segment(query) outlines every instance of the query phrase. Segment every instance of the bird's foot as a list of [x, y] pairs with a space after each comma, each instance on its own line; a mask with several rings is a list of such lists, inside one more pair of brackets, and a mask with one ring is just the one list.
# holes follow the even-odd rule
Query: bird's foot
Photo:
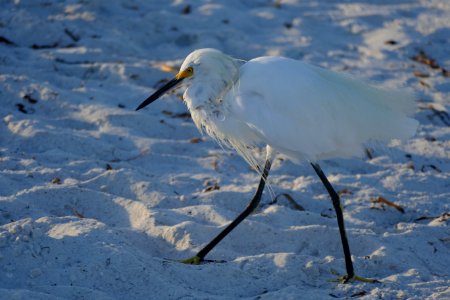
[[355, 275], [349, 280], [362, 281], [360, 282], [371, 283], [382, 283], [379, 280], [371, 278], [367, 278]]
[[193, 257], [187, 259], [179, 260], [179, 262], [186, 264], [197, 265], [201, 264], [204, 261], [203, 258], [197, 256], [193, 256]]
[[227, 261], [221, 260], [206, 260], [198, 256], [194, 256], [192, 257], [187, 259], [179, 260], [179, 262], [186, 264], [195, 265], [199, 265], [205, 263], [224, 263]]
[[[380, 283], [380, 281], [376, 279], [367, 278], [356, 275], [354, 275], [350, 276], [346, 274], [347, 275], [340, 276], [335, 280], [332, 281], [338, 282], [344, 284], [354, 281], [358, 281], [368, 283]], [[331, 270], [334, 275], [338, 275], [336, 271], [335, 270]]]

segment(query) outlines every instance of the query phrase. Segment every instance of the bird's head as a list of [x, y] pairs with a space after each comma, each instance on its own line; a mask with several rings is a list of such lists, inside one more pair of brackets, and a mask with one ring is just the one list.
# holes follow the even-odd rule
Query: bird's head
[[239, 67], [242, 62], [222, 53], [219, 50], [207, 48], [196, 50], [188, 55], [184, 61], [179, 71], [173, 79], [168, 82], [145, 100], [138, 106], [136, 110], [141, 109], [155, 101], [168, 91], [180, 85], [187, 88], [184, 94], [184, 98], [190, 109], [195, 109], [203, 106], [204, 102], [215, 102], [223, 90], [227, 88], [231, 82], [235, 80], [238, 74]]

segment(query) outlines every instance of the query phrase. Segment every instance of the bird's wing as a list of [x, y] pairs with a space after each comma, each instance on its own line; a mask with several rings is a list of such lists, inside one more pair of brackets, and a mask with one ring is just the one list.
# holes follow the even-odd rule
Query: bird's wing
[[281, 152], [293, 156], [295, 152], [299, 158], [314, 159], [337, 157], [345, 157], [361, 154], [361, 144], [370, 139], [382, 139], [401, 138], [411, 135], [415, 130], [415, 121], [406, 117], [401, 104], [386, 104], [385, 93], [348, 77], [291, 59], [276, 57], [262, 57], [248, 62], [241, 67], [240, 79], [237, 86], [233, 108], [235, 114], [257, 132], [263, 141]]

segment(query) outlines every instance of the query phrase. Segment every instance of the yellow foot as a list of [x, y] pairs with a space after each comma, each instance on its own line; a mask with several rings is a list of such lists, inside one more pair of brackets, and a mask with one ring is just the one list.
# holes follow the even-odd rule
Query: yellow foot
[[199, 265], [203, 263], [224, 263], [227, 261], [221, 260], [206, 260], [202, 258], [197, 256], [193, 256], [193, 257], [187, 259], [181, 260], [178, 261], [185, 264], [198, 265]]
[[181, 260], [178, 261], [185, 264], [197, 265], [201, 264], [204, 260], [201, 258], [197, 256], [193, 256], [193, 257], [187, 259]]
[[[348, 283], [351, 281], [359, 281], [367, 283], [380, 283], [380, 281], [379, 280], [362, 277], [357, 275], [353, 275], [352, 277], [347, 276], [349, 275], [345, 275], [343, 276], [339, 276], [336, 281], [335, 279], [334, 281], [337, 282], [344, 284]], [[338, 275], [336, 271], [335, 270], [331, 270], [334, 275]]]
[[353, 280], [369, 283], [382, 283], [379, 280], [375, 279], [367, 278], [355, 275], [349, 280]]
[[347, 276], [349, 275], [343, 275], [345, 276], [341, 276], [335, 281], [344, 284], [348, 283], [352, 281], [359, 281], [367, 283], [380, 283], [380, 281], [373, 279], [363, 277], [355, 275], [352, 277]]

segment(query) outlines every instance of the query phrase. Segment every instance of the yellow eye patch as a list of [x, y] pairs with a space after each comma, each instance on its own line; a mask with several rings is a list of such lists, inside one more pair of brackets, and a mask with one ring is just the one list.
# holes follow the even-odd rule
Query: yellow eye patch
[[176, 79], [180, 79], [187, 78], [193, 75], [193, 68], [191, 67], [189, 67], [184, 70], [180, 72], [176, 75]]

